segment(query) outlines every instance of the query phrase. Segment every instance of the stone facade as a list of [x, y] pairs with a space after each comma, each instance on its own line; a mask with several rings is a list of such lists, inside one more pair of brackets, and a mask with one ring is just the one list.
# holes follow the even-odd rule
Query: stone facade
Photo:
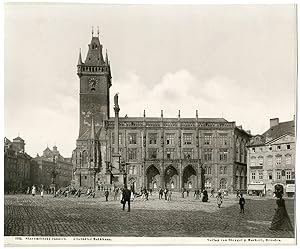
[[276, 185], [279, 184], [284, 187], [284, 193], [290, 196], [294, 196], [295, 180], [295, 157], [296, 153], [295, 142], [295, 124], [294, 120], [286, 122], [279, 123], [279, 119], [275, 118], [270, 120], [270, 128], [263, 134], [254, 136], [251, 140], [248, 150], [248, 192], [251, 194], [262, 194], [273, 195]]
[[56, 188], [62, 187], [69, 186], [71, 183], [73, 171], [73, 166], [69, 159], [67, 159], [61, 156], [55, 145], [52, 150], [47, 147], [43, 152], [42, 156], [37, 155], [34, 159], [34, 163], [32, 165], [32, 170], [31, 179], [32, 183], [38, 186], [44, 185], [47, 189], [54, 181]]
[[[95, 187], [128, 184], [137, 189], [144, 187], [155, 189], [159, 187], [165, 187], [178, 191], [183, 188], [192, 190], [201, 188], [212, 189], [223, 189], [231, 192], [237, 189], [246, 189], [247, 177], [247, 155], [246, 146], [250, 139], [251, 135], [233, 122], [229, 122], [223, 118], [198, 118], [198, 112], [194, 118], [181, 118], [179, 113], [177, 118], [163, 118], [163, 110], [158, 118], [146, 117], [145, 111], [143, 117], [118, 117], [119, 107], [117, 97], [115, 95], [115, 118], [109, 117], [109, 89], [111, 85], [110, 65], [106, 56], [105, 63], [102, 59], [102, 44], [100, 50], [96, 50], [100, 43], [97, 37], [93, 36], [85, 63], [82, 63], [80, 54], [77, 71], [80, 79], [80, 99], [84, 98], [84, 101], [80, 101], [80, 126], [76, 149], [72, 152], [72, 160], [74, 167], [74, 183], [78, 186]], [[90, 58], [101, 58], [92, 63]], [[119, 134], [119, 140], [115, 136], [116, 130]], [[84, 96], [93, 96], [96, 98], [89, 98]]]
[[27, 187], [30, 186], [30, 176], [31, 158], [25, 151], [25, 141], [19, 137], [15, 138], [12, 143], [6, 136], [4, 139], [4, 189], [5, 193], [14, 192], [25, 192]]

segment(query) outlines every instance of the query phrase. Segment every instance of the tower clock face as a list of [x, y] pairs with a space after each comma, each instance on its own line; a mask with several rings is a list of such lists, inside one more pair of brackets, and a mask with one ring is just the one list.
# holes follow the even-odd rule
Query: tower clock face
[[97, 84], [98, 86], [98, 81], [95, 77], [91, 77], [90, 79], [89, 77], [88, 83], [89, 81], [89, 85], [91, 89], [92, 90], [96, 90]]

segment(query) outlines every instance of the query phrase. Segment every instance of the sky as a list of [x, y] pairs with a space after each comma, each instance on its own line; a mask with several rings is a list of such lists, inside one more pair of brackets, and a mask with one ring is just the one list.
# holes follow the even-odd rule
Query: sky
[[95, 32], [99, 26], [101, 44], [108, 54], [111, 65], [112, 77], [111, 98], [119, 92], [120, 116], [141, 116], [146, 109], [146, 116], [159, 117], [162, 109], [165, 117], [177, 117], [179, 109], [182, 117], [194, 117], [197, 109], [200, 117], [223, 117], [229, 121], [234, 121], [253, 134], [260, 134], [269, 129], [269, 118], [279, 118], [280, 122], [292, 120], [296, 109], [296, 64], [297, 54], [296, 11], [294, 5], [197, 5], [191, 6], [159, 5], [38, 4], [6, 3], [4, 10], [4, 135], [11, 140], [19, 135], [25, 140], [25, 151], [30, 155], [42, 154], [47, 145], [51, 148], [55, 145], [64, 157], [70, 157], [79, 133], [79, 79], [76, 73], [76, 68], [80, 47], [84, 61], [91, 38], [92, 25]]

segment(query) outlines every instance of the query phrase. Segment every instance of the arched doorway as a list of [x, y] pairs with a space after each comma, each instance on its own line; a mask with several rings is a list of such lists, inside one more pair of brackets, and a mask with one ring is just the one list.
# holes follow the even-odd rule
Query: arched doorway
[[192, 166], [190, 165], [183, 170], [183, 185], [182, 187], [186, 189], [193, 189], [197, 188], [197, 176], [196, 172]]
[[151, 189], [156, 190], [160, 185], [160, 174], [158, 169], [153, 165], [152, 165], [147, 169], [146, 173], [146, 177], [147, 181], [146, 182], [146, 186], [149, 190], [150, 187]]
[[170, 165], [166, 168], [164, 178], [165, 183], [165, 187], [169, 189], [179, 189], [179, 176], [177, 170], [171, 165]]

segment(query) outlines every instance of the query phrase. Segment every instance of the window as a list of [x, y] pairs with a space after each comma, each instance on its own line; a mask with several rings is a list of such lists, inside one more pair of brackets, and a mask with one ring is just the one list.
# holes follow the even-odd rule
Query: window
[[272, 166], [273, 162], [273, 157], [272, 156], [268, 156], [267, 158], [267, 162], [268, 166]]
[[223, 173], [226, 174], [227, 174], [227, 167], [225, 165], [224, 168]]
[[220, 161], [227, 161], [228, 155], [228, 149], [224, 149], [220, 148]]
[[174, 139], [175, 135], [173, 134], [166, 134], [166, 144], [169, 145], [173, 145], [174, 143]]
[[219, 170], [219, 173], [222, 174], [223, 174], [223, 167], [221, 166]]
[[291, 171], [286, 171], [286, 179], [289, 180], [291, 179]]
[[133, 174], [133, 166], [129, 166], [129, 174]]
[[135, 166], [133, 166], [133, 174], [137, 174], [137, 167]]
[[288, 143], [287, 148], [287, 150], [290, 150], [291, 147]]
[[175, 149], [173, 148], [166, 148], [166, 158], [169, 159], [174, 159], [174, 155]]
[[157, 149], [149, 148], [148, 150], [149, 158], [152, 159], [156, 159], [157, 157]]
[[263, 158], [264, 157], [258, 157], [258, 162], [259, 166], [262, 166], [264, 161]]
[[205, 135], [204, 136], [204, 145], [211, 145], [212, 141], [212, 135], [207, 134]]
[[256, 157], [251, 157], [250, 162], [250, 166], [256, 166]]
[[262, 180], [263, 178], [263, 172], [259, 172], [259, 180]]
[[281, 150], [281, 146], [279, 145], [277, 145], [277, 150], [280, 151]]
[[269, 145], [269, 151], [272, 151], [272, 147], [273, 146]]
[[150, 134], [149, 135], [149, 144], [157, 144], [157, 133], [152, 133]]
[[225, 146], [228, 145], [228, 135], [226, 134], [220, 134], [220, 145], [223, 146], [221, 145]]
[[137, 144], [137, 134], [135, 133], [129, 133], [128, 136], [129, 144]]
[[206, 179], [205, 182], [205, 189], [210, 189], [212, 187], [211, 180], [210, 179]]
[[255, 152], [255, 148], [253, 146], [252, 151], [253, 152]]
[[212, 161], [212, 149], [204, 149], [204, 161]]
[[254, 180], [255, 180], [256, 174], [257, 173], [253, 172], [251, 174], [251, 179]]
[[184, 147], [183, 152], [184, 159], [192, 159], [193, 157], [193, 149], [189, 148], [185, 148]]
[[269, 172], [268, 175], [269, 180], [272, 180], [272, 172]]
[[286, 164], [289, 165], [291, 164], [291, 155], [286, 155], [285, 158]]
[[281, 171], [277, 171], [276, 174], [278, 180], [281, 179]]
[[205, 174], [211, 174], [211, 167], [205, 167]]
[[280, 165], [281, 163], [282, 157], [280, 156], [276, 156], [275, 160], [276, 164], [276, 165]]
[[128, 158], [129, 160], [133, 160], [137, 159], [137, 149], [135, 148], [129, 148], [128, 151]]
[[220, 189], [227, 189], [227, 183], [226, 179], [221, 179], [220, 182]]
[[192, 134], [183, 134], [183, 143], [186, 145], [192, 144]]

